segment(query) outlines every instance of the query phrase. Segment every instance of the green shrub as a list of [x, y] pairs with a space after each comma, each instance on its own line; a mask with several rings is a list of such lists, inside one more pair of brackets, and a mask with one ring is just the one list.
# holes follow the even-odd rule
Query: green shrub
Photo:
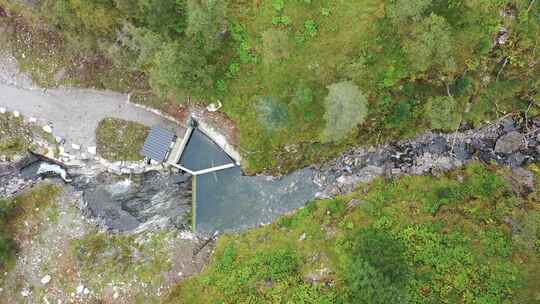
[[187, 0], [187, 28], [186, 32], [188, 37], [198, 43], [199, 49], [202, 52], [209, 55], [220, 48], [225, 41], [225, 33], [228, 27], [226, 16], [227, 8], [227, 1], [203, 0]]
[[0, 269], [3, 269], [13, 258], [16, 251], [16, 245], [14, 240], [9, 236], [5, 235], [0, 230]]
[[433, 67], [439, 67], [442, 72], [453, 73], [456, 69], [456, 63], [453, 57], [453, 50], [454, 42], [451, 33], [450, 27], [444, 17], [433, 14], [426, 18], [417, 26], [413, 30], [411, 39], [407, 39], [404, 43], [404, 50], [411, 65], [411, 68], [418, 72], [424, 72]]
[[258, 120], [263, 128], [268, 132], [272, 132], [286, 127], [288, 122], [289, 116], [287, 105], [280, 100], [274, 97], [268, 96], [264, 96], [266, 97], [261, 97], [256, 101], [255, 106], [258, 116]]
[[323, 141], [328, 142], [338, 142], [350, 134], [357, 129], [358, 124], [362, 123], [367, 115], [367, 98], [356, 85], [351, 82], [347, 81], [334, 84], [328, 87], [329, 93], [325, 100], [326, 111], [324, 116], [326, 124], [322, 134]]
[[181, 44], [173, 42], [166, 45], [163, 48], [155, 57], [154, 65], [150, 72], [150, 82], [153, 88], [163, 96], [169, 96], [176, 97], [177, 102], [185, 102], [187, 96], [194, 96], [200, 98], [206, 96], [213, 87], [214, 68], [199, 50], [192, 48], [185, 48]]
[[345, 273], [350, 303], [396, 303], [401, 302], [406, 303], [408, 298], [406, 288], [411, 272], [404, 255], [405, 247], [396, 239], [386, 231], [384, 231], [372, 227], [361, 229], [355, 236], [353, 242], [354, 246], [349, 255], [351, 259]]
[[461, 112], [458, 106], [457, 102], [453, 97], [447, 96], [430, 97], [426, 104], [425, 108], [425, 112], [428, 119], [430, 123], [432, 128], [447, 131], [455, 131], [459, 126], [461, 119]]

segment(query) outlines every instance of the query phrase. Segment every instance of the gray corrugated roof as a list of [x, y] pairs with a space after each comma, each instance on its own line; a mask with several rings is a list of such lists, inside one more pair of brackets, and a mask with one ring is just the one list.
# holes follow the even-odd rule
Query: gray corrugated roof
[[140, 153], [144, 156], [159, 162], [163, 162], [165, 161], [170, 148], [171, 143], [175, 137], [174, 133], [159, 126], [155, 126], [151, 128], [148, 136], [145, 141], [144, 145]]

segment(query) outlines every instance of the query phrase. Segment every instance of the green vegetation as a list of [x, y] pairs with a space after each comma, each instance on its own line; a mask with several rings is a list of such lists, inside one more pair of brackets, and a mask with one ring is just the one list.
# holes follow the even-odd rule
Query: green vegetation
[[[3, 19], [10, 25], [7, 38], [24, 70], [29, 71], [39, 83], [46, 85], [61, 83], [131, 91], [143, 101], [166, 110], [174, 103], [223, 101], [223, 109], [238, 125], [241, 146], [248, 171], [287, 171], [334, 155], [352, 143], [378, 143], [391, 139], [409, 137], [431, 128], [450, 131], [461, 121], [479, 125], [513, 111], [528, 111], [530, 116], [540, 113], [537, 102], [539, 78], [537, 72], [539, 20], [538, 2], [528, 0], [416, 1], [397, 0], [325, 1], [315, 0], [271, 1], [155, 0], [47, 0], [30, 7], [14, 1], [0, 0], [0, 5], [22, 14]], [[361, 113], [351, 120], [352, 113], [336, 110], [334, 86], [345, 83], [362, 93], [345, 103]], [[498, 36], [503, 43], [494, 44]], [[449, 112], [451, 117], [439, 117]]]
[[60, 188], [56, 186], [48, 184], [44, 184], [23, 193], [11, 199], [0, 198], [0, 269], [4, 269], [12, 264], [17, 247], [16, 239], [23, 239], [38, 232], [41, 222], [41, 218], [40, 214], [44, 212], [48, 214], [52, 214], [51, 212], [54, 208], [56, 198], [60, 192]]
[[28, 139], [31, 135], [29, 131], [23, 126], [23, 119], [13, 117], [7, 114], [0, 114], [0, 154], [8, 157], [12, 157], [25, 151], [28, 149], [30, 144]]
[[119, 119], [107, 118], [100, 122], [96, 131], [97, 153], [104, 158], [110, 160], [115, 160], [132, 161], [141, 160], [140, 151], [144, 145], [144, 141], [149, 132], [149, 128], [140, 124]]
[[[81, 271], [81, 275], [93, 290], [102, 290], [107, 287], [108, 282], [136, 282], [146, 289], [154, 291], [165, 283], [167, 271], [171, 270], [172, 265], [170, 248], [175, 236], [174, 232], [161, 232], [154, 234], [146, 235], [147, 241], [136, 240], [135, 236], [125, 235], [118, 235], [101, 232], [93, 232], [78, 240], [73, 240], [70, 245], [70, 251]], [[153, 292], [133, 295], [136, 303], [155, 303], [158, 296]]]
[[[534, 303], [540, 299], [537, 287], [540, 268], [536, 267], [540, 259], [540, 210], [537, 203], [540, 192], [537, 190], [526, 197], [517, 196], [505, 177], [509, 172], [485, 167], [479, 164], [472, 164], [465, 168], [448, 173], [438, 178], [431, 176], [408, 176], [392, 182], [377, 180], [351, 195], [333, 200], [313, 202], [293, 215], [284, 217], [272, 225], [252, 230], [240, 235], [226, 235], [219, 238], [213, 261], [202, 274], [185, 281], [172, 290], [165, 303], [448, 303]], [[532, 166], [532, 170], [540, 177], [540, 168]]]
[[352, 132], [350, 131], [356, 131], [356, 127], [363, 122], [367, 114], [367, 99], [360, 91], [357, 86], [350, 82], [341, 82], [328, 87], [329, 93], [325, 100], [326, 112], [324, 117], [326, 122], [326, 126], [322, 134], [324, 142], [340, 141]]

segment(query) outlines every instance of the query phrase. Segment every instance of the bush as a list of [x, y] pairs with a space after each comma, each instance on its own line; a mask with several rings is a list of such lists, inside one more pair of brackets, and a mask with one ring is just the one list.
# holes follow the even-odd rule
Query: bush
[[178, 43], [168, 43], [156, 56], [153, 67], [150, 72], [150, 82], [152, 87], [163, 96], [180, 97], [180, 98], [191, 95], [198, 97], [205, 96], [213, 87], [213, 76], [214, 68], [209, 64], [204, 56], [196, 49], [186, 47]]
[[0, 232], [0, 269], [1, 269], [6, 266], [13, 257], [15, 253], [16, 249], [16, 245], [14, 240], [10, 237], [7, 236]]
[[447, 131], [455, 131], [459, 126], [461, 118], [461, 114], [458, 105], [457, 101], [452, 97], [448, 96], [438, 96], [429, 98], [425, 108], [425, 112], [428, 119], [430, 123], [432, 128]]
[[255, 107], [257, 111], [258, 119], [264, 129], [268, 132], [272, 132], [278, 129], [286, 127], [288, 120], [288, 109], [286, 104], [282, 102], [279, 99], [269, 96], [258, 98], [255, 104]]
[[354, 247], [350, 254], [351, 260], [346, 271], [346, 278], [349, 298], [352, 303], [406, 303], [408, 298], [406, 288], [411, 272], [404, 256], [405, 248], [398, 240], [392, 237], [388, 232], [369, 227], [361, 229], [357, 234], [353, 241]]
[[457, 67], [453, 58], [453, 48], [454, 42], [451, 35], [451, 28], [443, 17], [432, 14], [430, 17], [426, 18], [417, 26], [413, 30], [411, 39], [407, 39], [404, 44], [404, 50], [410, 63], [412, 68], [418, 72], [425, 72], [429, 69], [435, 66], [440, 67], [441, 72], [454, 72]]
[[422, 15], [431, 4], [433, 0], [396, 0], [389, 4], [386, 8], [387, 15], [397, 24], [401, 24], [410, 19], [413, 21], [417, 21], [420, 20]]
[[363, 122], [367, 115], [367, 98], [356, 85], [349, 81], [334, 84], [328, 87], [329, 93], [325, 100], [326, 111], [324, 116], [326, 124], [322, 134], [322, 140], [325, 142], [337, 142], [341, 140], [355, 131], [358, 125]]
[[227, 1], [203, 0], [187, 0], [187, 9], [188, 15], [187, 24], [188, 24], [186, 33], [191, 39], [197, 43], [200, 50], [205, 54], [210, 54], [215, 51], [218, 50], [224, 41], [225, 35], [228, 25], [226, 18], [227, 5]]

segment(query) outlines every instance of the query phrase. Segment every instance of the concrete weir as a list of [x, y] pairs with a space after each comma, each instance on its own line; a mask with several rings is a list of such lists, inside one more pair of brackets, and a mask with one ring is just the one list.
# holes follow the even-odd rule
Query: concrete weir
[[[226, 138], [205, 124], [201, 124], [193, 118], [191, 118], [184, 136], [181, 140], [176, 140], [173, 146], [166, 162], [169, 165], [195, 176], [214, 172], [239, 166], [241, 157], [237, 151], [227, 142]], [[187, 145], [196, 145], [196, 148], [192, 149]]]

